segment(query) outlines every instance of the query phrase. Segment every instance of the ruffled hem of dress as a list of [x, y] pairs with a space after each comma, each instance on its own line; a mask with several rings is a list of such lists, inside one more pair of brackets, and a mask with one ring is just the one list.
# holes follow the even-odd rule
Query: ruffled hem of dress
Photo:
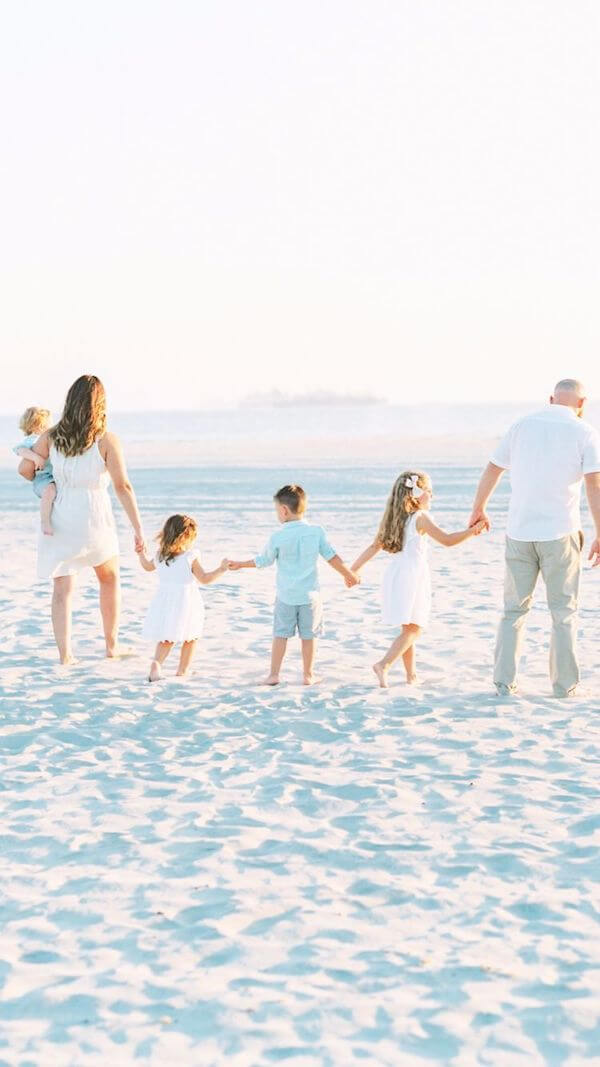
[[408, 625], [416, 625], [423, 629], [427, 628], [429, 624], [429, 618], [423, 621], [413, 617], [400, 620], [395, 619], [391, 622], [389, 618], [383, 617], [383, 625], [393, 627]]
[[193, 629], [190, 631], [176, 632], [174, 633], [167, 630], [158, 629], [152, 632], [145, 628], [142, 634], [143, 639], [150, 642], [168, 642], [177, 643], [198, 640], [202, 637], [203, 631], [203, 626], [199, 630]]

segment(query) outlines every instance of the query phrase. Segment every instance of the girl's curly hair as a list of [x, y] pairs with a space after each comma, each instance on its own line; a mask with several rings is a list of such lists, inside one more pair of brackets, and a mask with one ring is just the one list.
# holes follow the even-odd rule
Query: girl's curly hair
[[176, 514], [169, 517], [157, 537], [159, 544], [158, 560], [168, 565], [170, 561], [185, 552], [195, 540], [197, 535], [197, 524], [195, 520], [187, 515]]
[[389, 496], [379, 528], [377, 538], [384, 550], [393, 554], [403, 550], [406, 523], [411, 514], [418, 510], [418, 502], [414, 499], [412, 492], [411, 479], [417, 479], [417, 486], [424, 490], [428, 484], [427, 475], [421, 472], [409, 471], [403, 471], [396, 480]]

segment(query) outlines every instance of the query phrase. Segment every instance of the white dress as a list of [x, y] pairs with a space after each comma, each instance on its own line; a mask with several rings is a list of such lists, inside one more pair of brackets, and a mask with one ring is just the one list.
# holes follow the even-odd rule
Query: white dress
[[40, 578], [74, 575], [83, 568], [98, 566], [119, 554], [118, 538], [108, 489], [109, 477], [104, 460], [99, 451], [98, 444], [94, 444], [81, 455], [68, 457], [60, 453], [52, 444], [49, 451], [57, 493], [52, 512], [53, 537], [40, 533], [38, 540], [38, 574]]
[[428, 625], [431, 603], [431, 585], [428, 561], [428, 539], [426, 535], [420, 535], [416, 528], [417, 511], [411, 515], [406, 524], [404, 534], [404, 543], [402, 551], [392, 554], [384, 574], [382, 588], [382, 615], [385, 625], [400, 626], [412, 623], [424, 627]]
[[191, 569], [196, 556], [192, 550], [178, 555], [168, 563], [154, 558], [159, 579], [159, 586], [149, 607], [143, 627], [143, 638], [156, 642], [165, 641], [176, 642], [197, 640], [202, 635], [204, 619], [204, 606], [200, 589]]

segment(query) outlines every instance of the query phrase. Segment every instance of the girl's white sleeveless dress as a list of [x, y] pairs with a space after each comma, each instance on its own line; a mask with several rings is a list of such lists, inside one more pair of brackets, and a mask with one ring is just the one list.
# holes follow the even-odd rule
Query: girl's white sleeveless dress
[[428, 560], [428, 539], [426, 535], [420, 535], [416, 528], [417, 511], [410, 516], [405, 526], [403, 550], [392, 554], [383, 576], [382, 593], [382, 617], [385, 625], [400, 626], [412, 623], [424, 627], [428, 624], [431, 605], [431, 584]]
[[118, 537], [108, 489], [109, 477], [104, 460], [96, 442], [81, 455], [66, 457], [51, 444], [49, 456], [57, 489], [57, 494], [52, 513], [53, 536], [38, 535], [38, 574], [40, 578], [74, 575], [83, 568], [98, 566], [119, 554]]
[[164, 641], [177, 642], [196, 640], [202, 636], [204, 620], [204, 606], [200, 589], [191, 569], [196, 556], [192, 550], [177, 556], [168, 563], [154, 559], [159, 579], [159, 585], [147, 613], [143, 628], [143, 638], [156, 642]]

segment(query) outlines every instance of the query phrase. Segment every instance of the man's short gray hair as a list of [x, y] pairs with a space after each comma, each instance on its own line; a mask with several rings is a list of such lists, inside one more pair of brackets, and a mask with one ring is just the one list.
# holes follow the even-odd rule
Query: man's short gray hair
[[585, 389], [582, 383], [575, 379], [563, 379], [557, 383], [554, 389], [553, 395], [556, 396], [563, 393], [568, 393], [576, 395], [580, 399], [585, 398]]

